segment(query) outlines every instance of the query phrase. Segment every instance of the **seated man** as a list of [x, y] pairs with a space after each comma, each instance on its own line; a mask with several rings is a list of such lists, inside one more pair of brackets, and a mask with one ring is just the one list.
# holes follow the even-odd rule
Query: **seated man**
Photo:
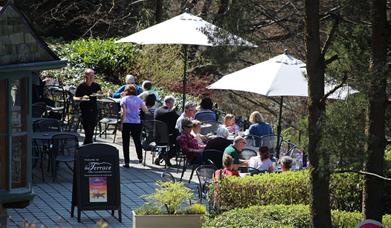
[[178, 135], [178, 132], [176, 128], [175, 128], [177, 120], [179, 116], [174, 109], [175, 103], [175, 98], [172, 96], [166, 96], [164, 99], [164, 105], [155, 110], [154, 115], [155, 120], [158, 120], [163, 122], [166, 123], [168, 129], [169, 137], [169, 142], [170, 150], [168, 151], [164, 154], [160, 154], [154, 161], [156, 165], [160, 164], [161, 159], [165, 159], [166, 165], [170, 165], [170, 159], [176, 155], [177, 148], [176, 147], [176, 139]]
[[239, 176], [239, 172], [238, 171], [233, 169], [233, 158], [229, 155], [225, 155], [223, 156], [223, 160], [224, 168], [222, 169], [216, 170], [214, 174], [214, 180], [216, 181], [220, 180], [226, 176]]
[[200, 104], [200, 109], [195, 115], [195, 119], [196, 119], [203, 122], [212, 122], [217, 120], [216, 113], [212, 111], [213, 107], [213, 103], [211, 99], [208, 97], [204, 97], [206, 98], [203, 98]]
[[181, 135], [178, 138], [179, 144], [181, 148], [183, 153], [186, 157], [190, 164], [200, 164], [202, 161], [202, 155], [203, 149], [198, 143], [196, 139], [191, 135], [192, 125], [193, 127], [192, 122], [193, 121], [186, 117], [184, 118], [183, 118], [181, 123], [182, 129]]
[[226, 148], [224, 151], [224, 155], [230, 155], [233, 159], [233, 168], [238, 171], [239, 167], [246, 167], [248, 163], [248, 160], [239, 159], [239, 155], [246, 145], [246, 141], [242, 136], [238, 136], [234, 139], [234, 143]]

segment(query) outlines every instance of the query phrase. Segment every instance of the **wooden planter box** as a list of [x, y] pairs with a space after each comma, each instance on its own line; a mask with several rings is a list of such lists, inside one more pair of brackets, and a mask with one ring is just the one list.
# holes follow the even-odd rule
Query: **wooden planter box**
[[201, 228], [202, 224], [201, 219], [202, 215], [197, 214], [181, 215], [136, 215], [134, 211], [132, 211], [133, 219], [133, 228], [148, 228], [155, 227], [164, 228], [168, 227], [173, 228], [171, 227], [180, 228]]

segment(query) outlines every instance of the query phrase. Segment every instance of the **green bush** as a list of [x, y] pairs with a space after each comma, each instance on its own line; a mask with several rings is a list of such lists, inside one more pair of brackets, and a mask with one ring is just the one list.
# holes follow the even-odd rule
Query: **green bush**
[[[203, 225], [203, 227], [310, 227], [310, 213], [308, 205], [269, 205], [267, 206], [253, 206], [248, 208], [231, 210], [208, 220]], [[336, 210], [332, 210], [332, 223], [333, 227], [353, 227], [362, 220], [362, 215], [358, 212], [348, 212]], [[391, 227], [391, 215], [385, 215], [383, 218], [383, 223], [384, 227]]]
[[[309, 204], [309, 171], [300, 171], [298, 172], [289, 172], [265, 174], [240, 178], [233, 177], [225, 178], [219, 183], [217, 194], [216, 196], [218, 209], [224, 211], [239, 207], [245, 208], [254, 205], [283, 204]], [[352, 173], [345, 173], [341, 174], [332, 174], [330, 181], [330, 198], [331, 208], [349, 211], [357, 211], [361, 210], [361, 198], [362, 180], [359, 175]], [[215, 195], [210, 190], [210, 196]]]
[[70, 43], [60, 43], [52, 47], [59, 56], [69, 60], [72, 67], [81, 68], [91, 68], [95, 69], [97, 73], [103, 75], [106, 80], [119, 84], [124, 82], [124, 76], [128, 71], [133, 63], [139, 52], [140, 51], [131, 44], [121, 43], [114, 43], [115, 39], [104, 39], [106, 40], [91, 38], [86, 39], [81, 39], [73, 41]]

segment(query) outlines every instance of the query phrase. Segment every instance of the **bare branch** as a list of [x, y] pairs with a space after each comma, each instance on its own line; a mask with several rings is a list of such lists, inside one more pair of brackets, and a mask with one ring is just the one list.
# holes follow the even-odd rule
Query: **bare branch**
[[324, 95], [320, 102], [322, 103], [326, 103], [325, 102], [328, 97], [329, 96], [344, 85], [347, 79], [348, 78], [347, 73], [345, 73], [343, 78], [341, 82], [341, 83], [334, 87], [334, 88]]
[[391, 181], [391, 178], [382, 176], [378, 174], [365, 171], [361, 170], [336, 170], [338, 171], [334, 171], [334, 173], [355, 173], [359, 174], [372, 176], [383, 180], [390, 181]]
[[333, 56], [324, 61], [324, 65], [326, 66], [333, 62], [334, 61], [338, 59], [338, 55], [333, 55]]
[[333, 39], [335, 38], [335, 34], [337, 31], [339, 23], [339, 17], [337, 14], [335, 17], [335, 20], [326, 40], [326, 42], [325, 42], [321, 52], [322, 57], [324, 57], [331, 44]]

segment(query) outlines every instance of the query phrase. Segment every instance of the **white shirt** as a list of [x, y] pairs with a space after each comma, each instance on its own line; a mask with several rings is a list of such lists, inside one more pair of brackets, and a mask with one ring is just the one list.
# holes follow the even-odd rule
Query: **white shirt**
[[260, 157], [261, 156], [254, 156], [249, 159], [249, 163], [248, 166], [256, 169], [260, 171], [268, 171], [270, 167], [274, 166], [273, 165], [272, 161], [268, 158], [268, 159], [262, 161]]
[[[177, 120], [175, 128], [178, 129], [179, 133], [183, 132], [182, 131], [182, 121], [185, 117], [185, 113], [183, 112], [179, 117]], [[191, 120], [195, 119], [191, 117], [186, 117], [189, 118]]]

